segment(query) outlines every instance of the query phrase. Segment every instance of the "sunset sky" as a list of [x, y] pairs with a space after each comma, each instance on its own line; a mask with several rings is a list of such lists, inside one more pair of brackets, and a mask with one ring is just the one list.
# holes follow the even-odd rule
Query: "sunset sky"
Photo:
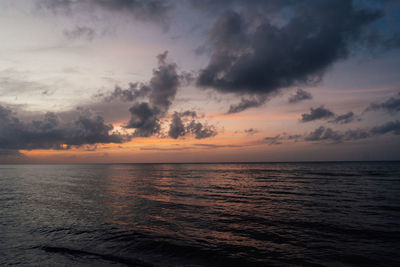
[[186, 162], [363, 160], [400, 160], [400, 1], [299, 0], [219, 0], [0, 0], [0, 163], [35, 163]]

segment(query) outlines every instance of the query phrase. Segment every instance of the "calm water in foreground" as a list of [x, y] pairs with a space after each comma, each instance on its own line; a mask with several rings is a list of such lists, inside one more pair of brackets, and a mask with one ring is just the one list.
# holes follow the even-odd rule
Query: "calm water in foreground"
[[243, 266], [256, 265], [289, 266], [304, 265], [345, 266], [349, 265], [400, 266], [400, 162], [366, 162], [362, 163], [280, 163], [258, 164], [141, 164], [101, 165], [0, 165], [0, 265], [15, 264], [48, 266], [113, 265], [173, 266], [177, 265], [204, 266]]

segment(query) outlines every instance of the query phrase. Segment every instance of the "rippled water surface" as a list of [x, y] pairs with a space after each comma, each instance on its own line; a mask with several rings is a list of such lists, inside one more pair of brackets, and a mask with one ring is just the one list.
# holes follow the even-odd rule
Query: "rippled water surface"
[[257, 164], [141, 164], [101, 165], [0, 165], [0, 265], [11, 264], [50, 266], [102, 265], [185, 266], [242, 266], [257, 265], [288, 266], [305, 265], [344, 266], [349, 265], [400, 266], [400, 162], [369, 163], [279, 163]]

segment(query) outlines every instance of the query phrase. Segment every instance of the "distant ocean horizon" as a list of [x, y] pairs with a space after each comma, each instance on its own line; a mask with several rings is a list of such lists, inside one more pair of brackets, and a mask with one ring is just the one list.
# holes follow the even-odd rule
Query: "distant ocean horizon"
[[109, 265], [122, 266], [350, 266], [358, 265], [383, 266], [399, 266], [400, 228], [400, 161], [314, 161], [310, 162], [248, 162], [139, 163], [25, 164], [0, 164], [0, 265], [67, 266]]
[[313, 160], [307, 160], [305, 161], [209, 161], [200, 161], [176, 162], [172, 161], [170, 162], [166, 161], [154, 162], [96, 162], [65, 162], [61, 163], [55, 162], [14, 162], [10, 163], [6, 162], [0, 162], [0, 165], [107, 165], [130, 164], [184, 164], [267, 164], [290, 163], [344, 163], [371, 163], [400, 162], [400, 160], [319, 160], [321, 161]]

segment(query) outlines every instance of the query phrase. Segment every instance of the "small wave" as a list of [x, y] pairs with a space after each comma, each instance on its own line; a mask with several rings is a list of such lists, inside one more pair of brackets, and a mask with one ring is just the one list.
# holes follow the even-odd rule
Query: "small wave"
[[137, 259], [126, 258], [109, 254], [103, 254], [81, 250], [64, 247], [47, 246], [43, 246], [39, 248], [50, 253], [68, 254], [69, 255], [85, 257], [86, 256], [93, 256], [99, 258], [103, 260], [119, 263], [128, 265], [141, 266], [153, 266]]

